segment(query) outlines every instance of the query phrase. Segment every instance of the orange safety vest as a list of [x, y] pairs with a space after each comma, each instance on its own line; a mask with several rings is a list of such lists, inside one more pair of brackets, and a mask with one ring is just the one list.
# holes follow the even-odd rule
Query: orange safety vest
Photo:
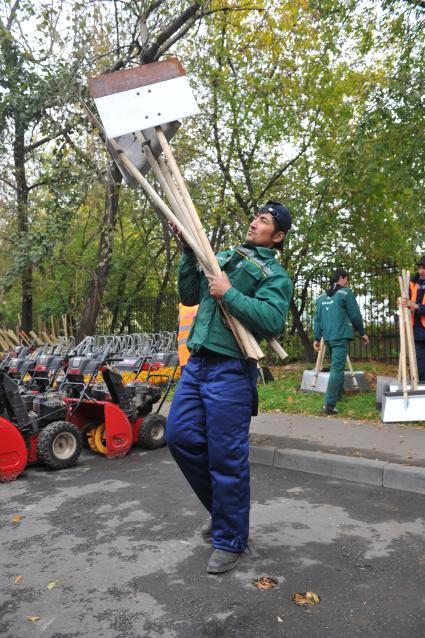
[[187, 363], [190, 353], [186, 345], [192, 324], [198, 310], [199, 305], [193, 306], [185, 306], [179, 302], [179, 319], [178, 342], [178, 353], [180, 366], [184, 366]]
[[[410, 282], [410, 299], [415, 303], [416, 303], [418, 287], [415, 282]], [[411, 316], [412, 326], [414, 325], [415, 311], [411, 311]], [[423, 314], [420, 318], [423, 327], [425, 328], [425, 317]]]

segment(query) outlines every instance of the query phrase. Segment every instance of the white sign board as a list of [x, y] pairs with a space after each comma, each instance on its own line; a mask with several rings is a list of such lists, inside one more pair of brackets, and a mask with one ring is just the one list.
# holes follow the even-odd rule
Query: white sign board
[[137, 131], [157, 126], [199, 113], [199, 109], [190, 87], [186, 75], [175, 78], [100, 97], [94, 99], [107, 136], [113, 138]]

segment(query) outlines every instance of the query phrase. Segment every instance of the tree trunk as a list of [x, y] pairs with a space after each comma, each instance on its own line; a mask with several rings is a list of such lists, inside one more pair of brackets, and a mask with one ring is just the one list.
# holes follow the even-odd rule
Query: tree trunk
[[[26, 241], [26, 236], [28, 229], [28, 199], [29, 189], [26, 178], [25, 161], [25, 140], [24, 135], [25, 131], [19, 113], [15, 112], [14, 158], [14, 165], [16, 186], [17, 218], [18, 233], [19, 241]], [[29, 260], [25, 265], [21, 275], [21, 327], [26, 332], [32, 331], [33, 289], [32, 265]], [[18, 250], [22, 250], [22, 246], [18, 246]]]
[[84, 310], [77, 337], [77, 342], [81, 341], [85, 336], [94, 334], [97, 320], [102, 301], [111, 260], [118, 208], [120, 186], [122, 181], [121, 173], [115, 163], [111, 163], [108, 171], [105, 210], [99, 244], [98, 255], [98, 262], [93, 274], [90, 288], [88, 292], [86, 305]]
[[303, 345], [305, 353], [305, 360], [309, 362], [314, 362], [315, 358], [314, 350], [310, 339], [303, 326], [295, 303], [293, 299], [291, 299], [290, 306], [290, 311], [292, 315], [295, 327]]
[[32, 330], [33, 316], [33, 286], [32, 267], [30, 266], [21, 274], [22, 301], [21, 304], [21, 328], [27, 333]]
[[[166, 266], [163, 278], [155, 304], [153, 319], [153, 327], [154, 331], [160, 331], [161, 327], [161, 312], [166, 290], [170, 280], [172, 268], [175, 258], [179, 250], [178, 248], [172, 252], [171, 250], [170, 237], [169, 233], [164, 221], [162, 222], [164, 243], [166, 252]], [[177, 307], [176, 309], [176, 317], [177, 315]]]

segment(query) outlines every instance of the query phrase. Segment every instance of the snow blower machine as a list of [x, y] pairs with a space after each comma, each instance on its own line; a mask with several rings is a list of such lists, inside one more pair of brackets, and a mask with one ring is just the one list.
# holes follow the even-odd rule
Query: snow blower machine
[[[101, 339], [105, 344], [100, 350], [70, 359], [66, 374], [59, 387], [65, 394], [65, 401], [68, 406], [68, 420], [79, 427], [85, 436], [88, 447], [94, 452], [103, 454], [108, 458], [116, 458], [125, 455], [133, 445], [138, 445], [146, 449], [154, 449], [165, 446], [165, 436], [166, 418], [159, 412], [168, 394], [178, 367], [178, 352], [164, 353], [155, 352], [155, 347], [164, 343], [145, 335], [124, 335]], [[167, 381], [163, 393], [159, 384], [151, 383], [159, 376]], [[158, 374], [158, 367], [164, 367], [164, 361], [171, 370], [170, 374]], [[145, 381], [139, 381], [138, 376], [143, 370], [147, 375]], [[123, 379], [126, 374], [131, 380], [124, 385]], [[154, 404], [158, 404], [157, 411], [153, 413]], [[95, 340], [93, 347], [97, 345]]]
[[16, 479], [24, 470], [28, 464], [39, 462], [52, 469], [60, 469], [69, 467], [75, 464], [81, 452], [83, 441], [79, 428], [66, 420], [67, 408], [63, 402], [56, 396], [42, 395], [33, 397], [34, 410], [28, 408], [28, 402], [21, 393], [16, 381], [3, 372], [0, 372], [0, 403], [4, 417], [0, 415], [0, 481], [10, 481]]
[[[177, 353], [158, 353], [144, 354], [131, 361], [131, 366], [136, 378], [125, 385], [119, 370], [120, 364], [122, 373], [129, 368], [130, 359], [121, 357], [117, 337], [101, 338], [101, 346], [93, 337], [78, 346], [71, 357], [54, 354], [50, 362], [46, 359], [37, 362], [34, 368], [51, 367], [49, 378], [33, 376], [27, 387], [19, 386], [16, 379], [12, 379], [4, 372], [0, 372], [0, 411], [4, 412], [0, 419], [0, 481], [14, 480], [22, 473], [28, 464], [40, 462], [52, 469], [61, 469], [75, 464], [83, 447], [112, 459], [125, 456], [133, 445], [139, 445], [147, 449], [154, 449], [165, 445], [165, 432], [166, 418], [158, 413], [168, 393], [178, 365]], [[165, 361], [174, 368], [168, 379], [164, 393], [149, 377], [159, 376], [157, 370]], [[61, 356], [64, 367], [61, 380], [53, 386], [48, 382], [58, 378], [58, 356]], [[137, 373], [148, 366], [148, 379], [144, 381], [137, 380]], [[156, 413], [152, 413], [154, 404], [159, 404]], [[33, 373], [46, 372], [36, 368]]]

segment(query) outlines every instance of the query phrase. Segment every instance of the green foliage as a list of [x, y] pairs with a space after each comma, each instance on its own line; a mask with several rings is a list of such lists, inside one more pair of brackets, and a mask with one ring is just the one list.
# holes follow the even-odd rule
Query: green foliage
[[203, 115], [196, 120], [191, 134], [202, 141], [202, 168], [207, 177], [198, 196], [208, 222], [213, 228], [218, 225], [242, 238], [248, 220], [258, 204], [270, 197], [283, 199], [292, 206], [295, 218], [294, 231], [288, 238], [284, 259], [296, 276], [317, 273], [323, 263], [342, 263], [359, 272], [389, 263], [401, 265], [411, 262], [416, 246], [423, 244], [423, 234], [416, 221], [423, 206], [423, 163], [419, 160], [424, 150], [423, 140], [417, 138], [423, 126], [420, 85], [423, 75], [423, 26], [413, 7], [394, 2], [386, 7], [348, 2], [308, 3], [301, 0], [295, 2], [262, 2], [262, 10], [229, 11], [210, 20], [205, 34], [200, 34], [194, 44], [198, 55], [191, 62], [192, 72], [197, 74], [199, 91], [203, 100]]
[[[393, 0], [379, 2], [347, 0], [263, 0], [241, 1], [210, 0], [200, 3], [206, 14], [201, 28], [189, 30], [168, 53], [177, 53], [188, 71], [202, 111], [198, 117], [185, 121], [172, 146], [216, 250], [243, 239], [247, 224], [258, 205], [269, 198], [282, 199], [294, 209], [294, 229], [287, 239], [282, 259], [295, 279], [315, 277], [334, 264], [346, 265], [354, 275], [386, 265], [414, 266], [414, 252], [425, 251], [423, 224], [424, 109], [423, 12], [412, 3]], [[86, 76], [139, 63], [158, 33], [189, 5], [183, 0], [117, 3], [116, 16], [111, 2], [48, 2], [41, 0], [17, 4], [15, 17], [7, 27], [14, 3], [7, 1], [0, 12], [0, 279], [0, 314], [15, 322], [20, 293], [19, 279], [29, 266], [33, 267], [35, 312], [45, 315], [68, 312], [80, 317], [97, 264], [105, 207], [106, 172], [109, 159], [77, 103], [81, 94], [88, 102]], [[119, 212], [103, 303], [128, 302], [140, 295], [175, 289], [176, 246], [143, 196], [123, 186], [120, 191]], [[14, 156], [17, 130], [23, 133], [28, 192], [26, 229], [19, 221]], [[21, 27], [27, 20], [32, 28], [26, 38]]]

